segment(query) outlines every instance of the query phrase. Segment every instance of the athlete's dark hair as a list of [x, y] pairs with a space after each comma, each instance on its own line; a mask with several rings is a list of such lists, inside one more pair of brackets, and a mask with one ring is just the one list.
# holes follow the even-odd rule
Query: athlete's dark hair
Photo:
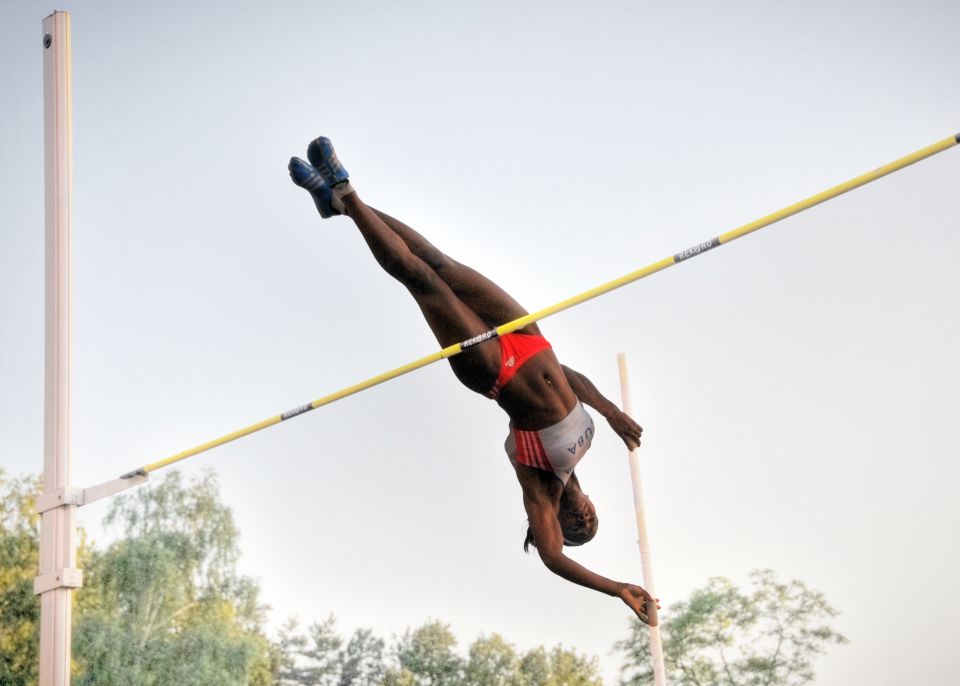
[[524, 552], [527, 553], [529, 552], [529, 548], [532, 544], [536, 548], [536, 544], [533, 537], [531, 528], [528, 524], [525, 539], [523, 545]]

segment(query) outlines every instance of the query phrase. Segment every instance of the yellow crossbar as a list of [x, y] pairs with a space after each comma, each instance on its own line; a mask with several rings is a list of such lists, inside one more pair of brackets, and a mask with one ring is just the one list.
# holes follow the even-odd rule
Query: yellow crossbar
[[655, 273], [716, 247], [722, 245], [841, 195], [952, 147], [960, 143], [960, 133], [926, 147], [879, 168], [842, 183], [794, 204], [685, 250], [551, 306], [524, 316], [471, 339], [450, 346], [420, 359], [370, 378], [301, 406], [163, 459], [150, 463], [123, 476], [127, 478], [152, 472], [198, 454], [256, 432], [443, 359], [451, 357], [488, 339], [511, 332]]

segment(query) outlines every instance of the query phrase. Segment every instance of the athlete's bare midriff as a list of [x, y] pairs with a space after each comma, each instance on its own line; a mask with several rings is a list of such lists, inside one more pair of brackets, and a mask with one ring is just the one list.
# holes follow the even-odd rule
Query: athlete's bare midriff
[[499, 405], [509, 416], [513, 426], [518, 429], [533, 431], [538, 431], [558, 423], [567, 416], [576, 404], [577, 398], [570, 386], [555, 353], [550, 349], [546, 349], [529, 359], [502, 390], [497, 401]]

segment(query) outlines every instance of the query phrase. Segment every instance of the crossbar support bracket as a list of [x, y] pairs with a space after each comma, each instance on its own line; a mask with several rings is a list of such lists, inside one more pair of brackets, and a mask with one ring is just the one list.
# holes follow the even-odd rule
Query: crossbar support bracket
[[86, 505], [106, 497], [112, 496], [123, 491], [146, 482], [149, 479], [147, 473], [141, 473], [115, 479], [83, 489], [83, 500], [81, 505]]
[[39, 496], [36, 501], [36, 513], [40, 514], [61, 507], [79, 507], [116, 494], [146, 482], [149, 476], [145, 473], [134, 473], [130, 475], [115, 479], [83, 489], [72, 487], [62, 488], [50, 493], [45, 493]]
[[34, 594], [39, 595], [60, 588], [81, 588], [83, 585], [83, 571], [76, 568], [62, 568], [52, 573], [39, 576], [34, 579]]
[[83, 489], [72, 487], [65, 487], [49, 493], [44, 493], [36, 498], [36, 513], [39, 514], [64, 506], [79, 506], [83, 504], [84, 493]]

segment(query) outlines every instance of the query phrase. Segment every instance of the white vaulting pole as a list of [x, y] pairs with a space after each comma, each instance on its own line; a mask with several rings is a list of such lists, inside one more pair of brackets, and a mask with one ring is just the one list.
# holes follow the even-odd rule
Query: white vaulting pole
[[34, 583], [34, 590], [41, 598], [39, 686], [70, 686], [72, 589], [81, 586], [82, 576], [76, 565], [76, 507], [69, 498], [71, 474], [70, 434], [70, 333], [71, 315], [70, 232], [72, 166], [71, 143], [71, 101], [70, 16], [64, 12], [56, 12], [43, 20], [45, 214], [45, 301], [44, 494], [38, 501], [41, 518], [39, 574]]
[[[644, 588], [656, 598], [656, 592], [652, 567], [651, 551], [646, 526], [639, 460], [639, 448], [628, 452], [635, 509]], [[666, 686], [666, 678], [660, 629], [658, 625], [649, 628], [654, 677], [656, 686]], [[618, 361], [623, 411], [629, 416], [635, 418], [633, 410], [626, 358], [625, 353], [618, 353]]]

